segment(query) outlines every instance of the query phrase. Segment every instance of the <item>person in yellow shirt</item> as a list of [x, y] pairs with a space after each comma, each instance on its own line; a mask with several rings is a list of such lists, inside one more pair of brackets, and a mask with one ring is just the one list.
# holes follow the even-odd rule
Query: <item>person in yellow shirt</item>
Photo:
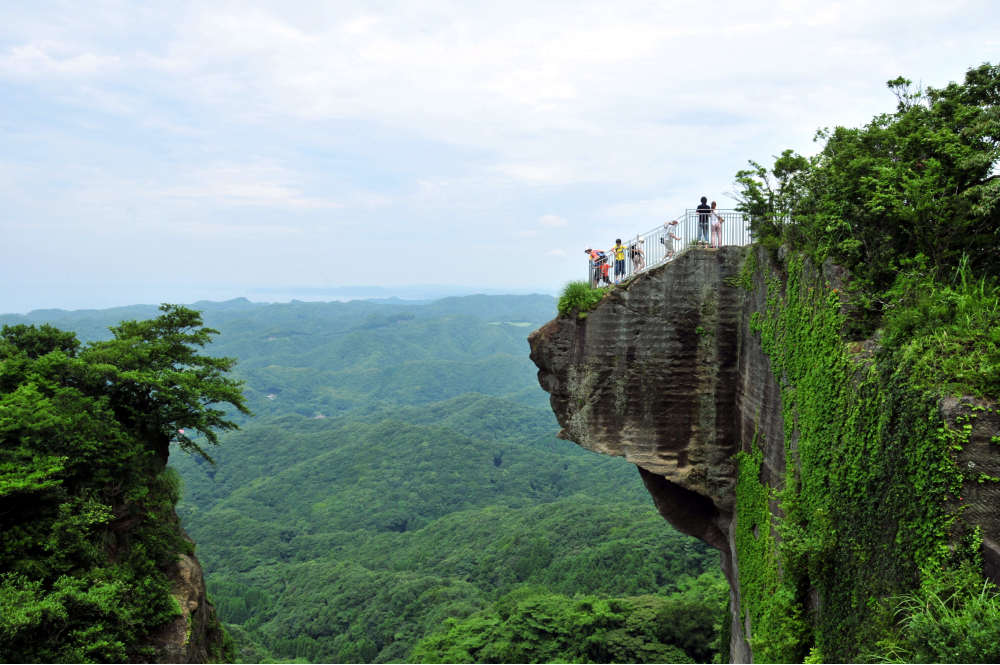
[[615, 240], [615, 245], [611, 250], [614, 256], [614, 262], [615, 284], [620, 281], [619, 277], [625, 278], [626, 272], [626, 265], [625, 261], [627, 248], [622, 243], [621, 238]]

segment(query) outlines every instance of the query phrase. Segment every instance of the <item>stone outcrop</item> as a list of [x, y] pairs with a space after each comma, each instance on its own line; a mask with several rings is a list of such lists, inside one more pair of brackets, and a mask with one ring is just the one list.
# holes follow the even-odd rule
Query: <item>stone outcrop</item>
[[[780, 490], [786, 477], [786, 449], [780, 387], [758, 336], [750, 330], [751, 316], [766, 309], [765, 275], [781, 284], [781, 271], [760, 247], [727, 247], [717, 250], [689, 250], [671, 263], [646, 272], [613, 290], [582, 319], [576, 312], [555, 319], [531, 334], [529, 342], [541, 385], [551, 396], [551, 405], [561, 427], [560, 436], [598, 453], [623, 457], [636, 464], [660, 514], [678, 530], [718, 548], [730, 589], [732, 620], [730, 654], [733, 662], [752, 662], [753, 654], [743, 634], [751, 634], [749, 625], [741, 625], [741, 607], [736, 550], [736, 470], [734, 456], [741, 450], [749, 453], [755, 437], [764, 442], [760, 481]], [[1000, 499], [1000, 483], [967, 483], [965, 520], [982, 528], [987, 573], [1000, 580], [1000, 524], [995, 507]], [[991, 412], [978, 420], [958, 463], [978, 465], [985, 473], [1000, 477], [1000, 460], [989, 438], [1000, 430], [1000, 415]], [[751, 251], [761, 269], [756, 288], [748, 292], [738, 286], [743, 263]], [[810, 269], [812, 278], [841, 288], [848, 275], [830, 264]], [[960, 411], [946, 399], [940, 407], [945, 421], [954, 425]], [[798, 433], [794, 433], [787, 454], [796, 457]], [[771, 514], [780, 518], [778, 505], [771, 501]]]
[[217, 617], [215, 608], [209, 601], [202, 568], [194, 553], [194, 541], [182, 531], [182, 535], [191, 546], [189, 554], [181, 554], [179, 560], [169, 569], [169, 576], [172, 583], [171, 593], [178, 605], [181, 614], [170, 623], [147, 636], [145, 641], [156, 649], [156, 663], [206, 663], [227, 662], [225, 655], [225, 633]]
[[[736, 469], [732, 458], [748, 435], [753, 437], [753, 418], [758, 411], [768, 412], [779, 394], [767, 360], [759, 350], [741, 357], [743, 293], [732, 284], [739, 275], [744, 249], [727, 246], [719, 250], [690, 250], [673, 262], [640, 275], [623, 288], [615, 288], [585, 319], [570, 313], [547, 324], [530, 335], [531, 357], [539, 368], [539, 382], [551, 396], [551, 405], [562, 429], [559, 435], [595, 452], [624, 457], [637, 466], [660, 514], [679, 531], [697, 537], [721, 551], [724, 572], [731, 585], [733, 617], [740, 616], [733, 531]], [[732, 655], [741, 662], [750, 660], [750, 650], [740, 631], [733, 631]], [[750, 410], [749, 418], [740, 417], [743, 410]]]

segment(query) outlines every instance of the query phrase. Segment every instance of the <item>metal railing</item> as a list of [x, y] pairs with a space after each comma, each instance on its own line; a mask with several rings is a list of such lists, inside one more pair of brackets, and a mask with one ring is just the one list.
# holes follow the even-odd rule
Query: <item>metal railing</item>
[[689, 208], [685, 214], [666, 224], [622, 241], [626, 249], [624, 261], [616, 261], [613, 249], [604, 249], [605, 258], [597, 262], [589, 261], [589, 280], [592, 287], [609, 285], [670, 261], [689, 249], [699, 246], [706, 247], [749, 244], [753, 241], [749, 225], [749, 215], [732, 210], [715, 210], [721, 221], [718, 226], [718, 236], [713, 236], [714, 223], [718, 221], [712, 214], [705, 219], [705, 214]]

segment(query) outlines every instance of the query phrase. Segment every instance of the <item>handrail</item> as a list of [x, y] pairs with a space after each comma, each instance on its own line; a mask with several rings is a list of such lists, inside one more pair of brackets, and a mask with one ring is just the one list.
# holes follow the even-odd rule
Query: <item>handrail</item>
[[[614, 260], [613, 249], [604, 249], [606, 257], [599, 262], [589, 261], [589, 282], [593, 288], [618, 282], [674, 259], [681, 254], [698, 245], [703, 237], [705, 246], [747, 245], [753, 242], [749, 224], [749, 215], [738, 211], [717, 209], [715, 213], [722, 219], [719, 238], [712, 237], [713, 217], [695, 209], [687, 209], [684, 214], [674, 220], [645, 233], [641, 233], [621, 243], [626, 247], [624, 266]], [[641, 257], [634, 249], [638, 247], [642, 252]]]

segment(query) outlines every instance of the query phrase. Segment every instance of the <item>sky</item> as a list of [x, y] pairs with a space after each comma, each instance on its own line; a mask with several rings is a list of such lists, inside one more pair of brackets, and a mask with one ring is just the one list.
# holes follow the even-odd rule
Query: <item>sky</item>
[[884, 82], [901, 75], [934, 87], [961, 80], [967, 68], [1000, 59], [1000, 5], [996, 0], [876, 2], [741, 1], [399, 2], [64, 1], [6, 0], [0, 27], [0, 313], [248, 297], [255, 301], [346, 298], [356, 286], [380, 286], [379, 296], [425, 297], [462, 292], [556, 292], [566, 281], [585, 277], [584, 249], [648, 230], [696, 205], [703, 194], [729, 209], [733, 175], [751, 159], [764, 162], [788, 147], [812, 155], [817, 128], [860, 125], [896, 105]]

